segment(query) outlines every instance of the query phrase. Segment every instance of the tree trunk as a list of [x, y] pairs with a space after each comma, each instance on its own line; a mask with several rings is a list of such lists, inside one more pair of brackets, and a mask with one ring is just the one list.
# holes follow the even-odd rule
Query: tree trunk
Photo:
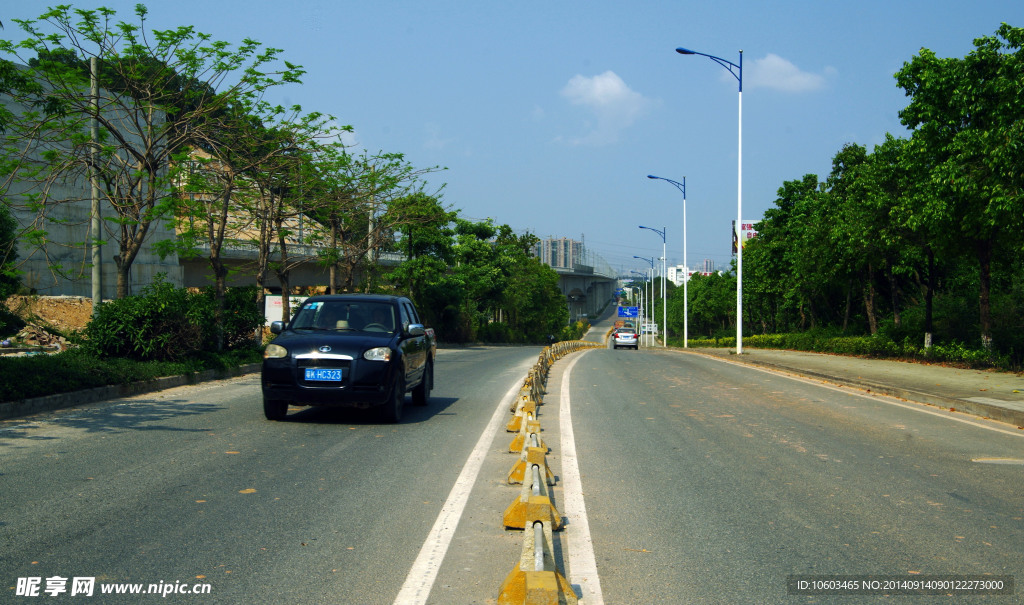
[[116, 295], [118, 299], [122, 299], [131, 294], [130, 289], [130, 273], [133, 262], [137, 255], [139, 250], [139, 246], [128, 246], [126, 242], [122, 241], [120, 248], [120, 253], [114, 257], [117, 273], [117, 291]]
[[901, 317], [897, 282], [896, 277], [890, 265], [888, 273], [890, 288], [890, 294], [893, 313], [894, 325], [897, 327], [901, 326]]
[[[285, 237], [281, 236], [279, 238], [280, 253], [280, 263], [279, 268], [275, 270], [282, 292], [282, 312], [283, 320], [286, 321], [291, 318], [290, 303], [290, 283], [289, 285], [290, 269], [288, 266], [287, 245]], [[277, 232], [282, 234], [282, 225], [277, 225]]]
[[924, 327], [925, 335], [925, 349], [929, 349], [932, 345], [933, 323], [933, 301], [934, 283], [935, 261], [934, 251], [929, 247], [927, 251], [928, 259], [927, 273], [925, 287], [925, 323]]
[[847, 331], [852, 310], [852, 297], [853, 281], [852, 279], [848, 279], [846, 290], [846, 298], [843, 322], [842, 325], [842, 332], [844, 333]]
[[233, 179], [229, 173], [228, 183], [223, 193], [216, 220], [211, 219], [208, 223], [208, 237], [210, 248], [209, 262], [215, 278], [215, 346], [217, 351], [223, 351], [226, 345], [224, 341], [224, 317], [226, 282], [228, 270], [221, 257], [221, 251], [225, 234], [230, 202], [233, 190]]
[[330, 248], [332, 256], [329, 268], [329, 290], [330, 294], [339, 294], [340, 277], [339, 276], [339, 261], [337, 257], [338, 251], [338, 233], [340, 229], [340, 220], [335, 216], [330, 217]]
[[115, 257], [117, 272], [116, 295], [117, 299], [124, 299], [128, 294], [128, 286], [130, 277], [130, 264], [120, 262], [119, 257]]
[[878, 331], [878, 322], [875, 307], [875, 292], [873, 280], [873, 269], [869, 263], [867, 271], [867, 276], [863, 290], [863, 294], [866, 314], [871, 335], [876, 335]]
[[992, 351], [991, 318], [990, 297], [992, 240], [979, 241], [978, 255], [980, 274], [980, 288], [979, 299], [982, 347], [988, 351]]

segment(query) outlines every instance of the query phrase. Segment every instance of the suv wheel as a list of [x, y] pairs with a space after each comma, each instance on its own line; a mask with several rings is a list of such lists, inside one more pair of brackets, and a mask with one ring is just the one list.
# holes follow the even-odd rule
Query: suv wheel
[[412, 394], [414, 406], [425, 406], [429, 404], [429, 399], [433, 384], [433, 364], [432, 360], [428, 360], [425, 366], [423, 376], [419, 385], [415, 387]]
[[382, 408], [382, 415], [385, 421], [391, 423], [398, 423], [401, 419], [405, 396], [405, 382], [403, 376], [398, 376], [392, 386], [392, 390], [389, 399]]
[[283, 420], [287, 414], [288, 405], [287, 401], [270, 399], [264, 397], [263, 402], [264, 413], [266, 418], [274, 421]]

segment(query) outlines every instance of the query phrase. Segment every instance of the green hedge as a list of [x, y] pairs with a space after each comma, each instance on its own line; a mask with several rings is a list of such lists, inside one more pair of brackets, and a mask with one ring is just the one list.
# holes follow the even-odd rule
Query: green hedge
[[[1012, 370], [1010, 356], [1002, 356], [980, 349], [971, 349], [958, 342], [932, 345], [928, 350], [906, 338], [900, 343], [881, 335], [871, 336], [838, 336], [823, 332], [806, 332], [804, 333], [756, 335], [745, 336], [743, 341], [744, 347], [755, 348], [795, 350], [814, 352], [952, 363], [962, 364], [974, 368], [996, 368]], [[689, 339], [689, 347], [709, 347], [734, 348], [736, 343], [735, 336], [710, 339]]]

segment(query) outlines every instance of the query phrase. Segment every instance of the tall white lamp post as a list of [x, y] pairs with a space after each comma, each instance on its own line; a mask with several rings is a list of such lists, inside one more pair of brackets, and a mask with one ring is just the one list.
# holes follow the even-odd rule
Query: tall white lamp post
[[683, 228], [684, 274], [683, 278], [684, 286], [684, 335], [683, 344], [684, 348], [688, 348], [688, 290], [689, 268], [687, 258], [687, 245], [686, 200], [686, 177], [684, 176], [681, 183], [667, 178], [652, 175], [648, 175], [648, 179], [656, 179], [665, 181], [673, 185], [682, 192], [683, 198]]
[[737, 354], [742, 354], [742, 259], [743, 243], [740, 238], [742, 227], [742, 92], [742, 65], [743, 51], [739, 50], [739, 64], [714, 56], [680, 47], [675, 50], [680, 54], [687, 55], [697, 55], [709, 58], [728, 70], [738, 81], [738, 182], [737, 221], [735, 227], [735, 234], [737, 245], [737, 326], [736, 349]]
[[663, 347], [667, 347], [667, 282], [666, 259], [666, 227], [661, 230], [651, 227], [639, 226], [640, 229], [650, 230], [661, 236], [663, 243], [663, 253], [661, 258], [662, 264], [662, 271], [661, 275], [662, 279], [663, 317], [663, 323], [662, 327], [663, 333]]

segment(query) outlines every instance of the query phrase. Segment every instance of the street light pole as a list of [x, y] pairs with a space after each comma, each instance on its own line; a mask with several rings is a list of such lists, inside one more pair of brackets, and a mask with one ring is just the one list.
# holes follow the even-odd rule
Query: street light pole
[[743, 243], [740, 238], [742, 230], [742, 95], [742, 67], [743, 51], [739, 50], [739, 64], [714, 56], [680, 47], [675, 51], [684, 55], [697, 55], [709, 58], [728, 70], [738, 80], [738, 159], [737, 212], [738, 216], [735, 228], [735, 233], [737, 245], [737, 335], [736, 340], [737, 354], [742, 354], [742, 257]]
[[665, 181], [673, 185], [682, 192], [683, 198], [683, 239], [684, 261], [684, 274], [683, 278], [684, 284], [684, 348], [688, 348], [688, 288], [689, 268], [687, 258], [687, 234], [686, 211], [686, 177], [684, 176], [681, 183], [667, 178], [652, 175], [648, 175], [648, 179], [656, 179]]
[[[638, 306], [639, 310], [637, 320], [638, 326], [636, 326], [638, 341], [642, 341], [642, 330], [640, 326], [642, 326], [644, 317], [643, 304], [643, 299], [646, 286], [646, 282], [639, 290], [638, 288], [637, 296], [639, 304]], [[630, 272], [639, 275], [646, 279], [646, 272], [642, 273], [638, 271], [633, 270]]]
[[[653, 312], [653, 296], [654, 292], [653, 287], [654, 263], [654, 258], [652, 257], [650, 258], [638, 256], [633, 257], [637, 259], [643, 260], [649, 263], [650, 267], [651, 275], [651, 293], [648, 297], [648, 304]], [[648, 316], [649, 319], [649, 313]]]
[[651, 227], [639, 226], [639, 228], [653, 231], [662, 237], [663, 241], [663, 253], [661, 258], [662, 262], [662, 288], [663, 310], [663, 324], [662, 329], [664, 330], [663, 339], [663, 347], [667, 347], [667, 285], [666, 256], [666, 233], [667, 227], [660, 230]]
[[644, 311], [644, 298], [647, 286], [646, 284], [647, 270], [641, 272], [633, 270], [632, 273], [642, 276], [645, 281], [641, 288], [639, 288], [637, 293], [639, 305], [639, 310], [637, 320], [637, 325], [635, 328], [637, 334], [638, 342], [642, 345], [643, 336], [642, 327], [644, 323], [645, 312]]

